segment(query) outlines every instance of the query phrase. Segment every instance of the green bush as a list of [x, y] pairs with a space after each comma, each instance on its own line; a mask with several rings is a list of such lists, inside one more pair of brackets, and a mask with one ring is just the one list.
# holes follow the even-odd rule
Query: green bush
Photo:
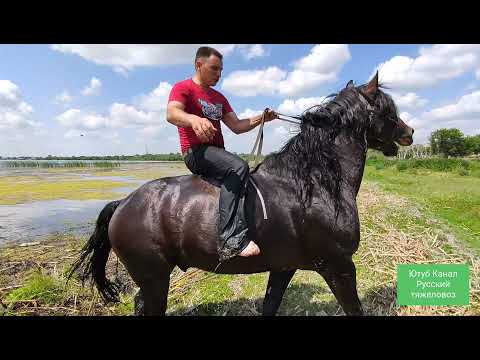
[[480, 172], [480, 161], [476, 160], [468, 160], [456, 158], [452, 158], [434, 157], [421, 159], [415, 158], [406, 159], [390, 158], [385, 157], [380, 153], [367, 154], [366, 165], [373, 166], [377, 170], [393, 167], [400, 171], [417, 169], [415, 170], [425, 169], [433, 171], [446, 172], [455, 172], [461, 174], [463, 176], [478, 176], [476, 172]]

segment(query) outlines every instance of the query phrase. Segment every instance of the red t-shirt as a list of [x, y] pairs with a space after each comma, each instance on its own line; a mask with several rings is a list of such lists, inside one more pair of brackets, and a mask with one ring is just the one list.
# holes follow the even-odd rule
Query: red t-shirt
[[194, 145], [204, 144], [208, 144], [224, 148], [224, 142], [221, 130], [221, 121], [225, 114], [233, 111], [227, 99], [219, 92], [211, 88], [205, 89], [198, 85], [191, 79], [187, 79], [174, 85], [170, 93], [169, 101], [177, 101], [185, 105], [185, 112], [209, 119], [217, 130], [212, 141], [204, 143], [198, 138], [191, 127], [182, 128], [178, 126], [178, 131], [180, 139], [181, 151], [184, 152]]

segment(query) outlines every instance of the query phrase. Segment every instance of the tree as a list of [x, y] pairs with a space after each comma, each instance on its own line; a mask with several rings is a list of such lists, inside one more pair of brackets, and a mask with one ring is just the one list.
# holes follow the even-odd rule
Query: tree
[[480, 154], [480, 133], [479, 135], [471, 136], [467, 136], [465, 140], [466, 149], [468, 154]]
[[430, 138], [430, 142], [433, 154], [442, 154], [448, 157], [455, 157], [462, 156], [466, 155], [467, 151], [465, 139], [464, 135], [459, 129], [454, 128], [450, 129], [441, 129], [437, 130], [431, 134]]

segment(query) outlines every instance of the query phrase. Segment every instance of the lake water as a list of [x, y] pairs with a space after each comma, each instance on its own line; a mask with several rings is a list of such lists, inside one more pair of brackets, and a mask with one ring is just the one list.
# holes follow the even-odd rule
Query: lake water
[[9, 243], [26, 242], [33, 242], [43, 238], [50, 234], [72, 233], [78, 235], [83, 235], [91, 233], [94, 227], [94, 223], [100, 211], [110, 200], [61, 200], [42, 201], [24, 204], [12, 205], [0, 205], [0, 245]]
[[[101, 210], [112, 199], [84, 200], [55, 199], [57, 200], [37, 201], [13, 205], [0, 205], [0, 246], [15, 243], [24, 243], [40, 241], [49, 235], [69, 233], [81, 236], [90, 235], [93, 231], [95, 222]], [[160, 177], [164, 173], [171, 177], [173, 173], [183, 174], [184, 172], [178, 164], [166, 163], [137, 163], [123, 165], [119, 168], [112, 169], [112, 171], [126, 173], [122, 176], [109, 176], [102, 173], [102, 176], [95, 176], [94, 171], [104, 171], [100, 169], [73, 169], [66, 171], [57, 172], [42, 168], [7, 168], [0, 166], [0, 177], [13, 176], [38, 176], [39, 178], [57, 181], [80, 180], [101, 180], [125, 182], [125, 186], [110, 189], [114, 192], [118, 192], [120, 198], [136, 189], [149, 180]], [[143, 171], [152, 172], [152, 179], [135, 179], [131, 174]]]

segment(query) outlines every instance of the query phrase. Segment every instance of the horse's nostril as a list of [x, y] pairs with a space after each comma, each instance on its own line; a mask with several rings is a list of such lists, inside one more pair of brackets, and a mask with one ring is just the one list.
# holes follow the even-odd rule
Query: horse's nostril
[[414, 132], [414, 129], [412, 129], [412, 136]]

